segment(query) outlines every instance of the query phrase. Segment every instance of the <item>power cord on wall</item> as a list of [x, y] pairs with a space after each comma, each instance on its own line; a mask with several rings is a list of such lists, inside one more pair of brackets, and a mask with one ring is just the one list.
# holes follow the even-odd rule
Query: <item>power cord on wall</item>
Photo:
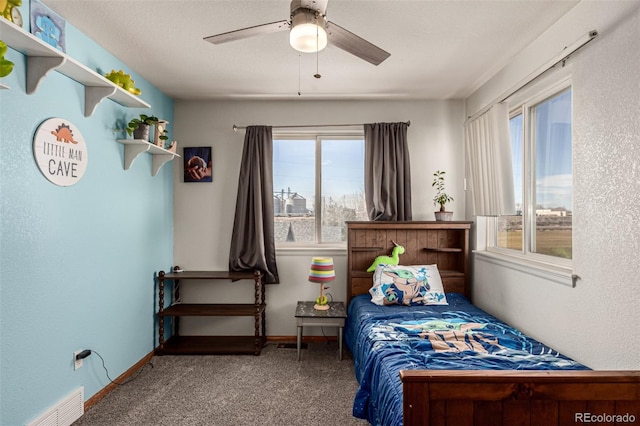
[[136, 374], [131, 377], [127, 380], [123, 382], [117, 382], [110, 378], [108, 371], [106, 367], [104, 358], [96, 351], [87, 349], [82, 351], [76, 355], [76, 360], [80, 360], [88, 357], [94, 352], [101, 360], [104, 371], [105, 369], [106, 376], [110, 382], [116, 385], [120, 386], [125, 385], [136, 379], [143, 371], [145, 366], [150, 365], [153, 369], [153, 364], [151, 361], [147, 362], [144, 366], [137, 371]]
[[[327, 292], [323, 293], [331, 299], [328, 301], [332, 303], [333, 301], [333, 297], [331, 293]], [[325, 290], [327, 290], [331, 287], [325, 287]]]

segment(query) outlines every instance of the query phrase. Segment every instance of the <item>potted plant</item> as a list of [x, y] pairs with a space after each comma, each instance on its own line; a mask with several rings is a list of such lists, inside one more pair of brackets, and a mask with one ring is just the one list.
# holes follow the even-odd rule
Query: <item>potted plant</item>
[[155, 128], [154, 141], [155, 145], [165, 149], [165, 144], [168, 139], [167, 132], [166, 128], [169, 122], [165, 120], [159, 120], [155, 124]]
[[438, 170], [433, 174], [434, 178], [431, 186], [436, 188], [437, 192], [433, 199], [434, 203], [434, 206], [440, 205], [440, 210], [434, 213], [437, 221], [452, 221], [453, 212], [447, 211], [445, 209], [445, 205], [449, 202], [454, 201], [453, 197], [449, 196], [445, 191], [445, 176], [444, 178], [445, 172]]
[[[144, 114], [140, 114], [139, 118], [133, 118], [128, 124], [126, 129], [127, 133], [135, 139], [139, 139], [149, 141], [150, 130], [150, 126], [156, 124], [160, 121], [157, 117], [153, 116], [148, 116]], [[169, 138], [163, 135], [165, 139]]]

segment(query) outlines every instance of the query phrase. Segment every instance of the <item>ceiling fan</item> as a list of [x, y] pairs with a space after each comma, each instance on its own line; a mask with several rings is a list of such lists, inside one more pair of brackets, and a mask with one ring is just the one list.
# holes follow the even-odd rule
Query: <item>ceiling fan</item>
[[216, 44], [220, 44], [250, 37], [282, 31], [290, 29], [290, 44], [296, 50], [307, 53], [321, 51], [329, 43], [374, 65], [378, 65], [390, 56], [389, 53], [334, 23], [326, 20], [326, 12], [328, 0], [292, 0], [290, 6], [290, 20], [278, 21], [205, 37], [204, 40]]

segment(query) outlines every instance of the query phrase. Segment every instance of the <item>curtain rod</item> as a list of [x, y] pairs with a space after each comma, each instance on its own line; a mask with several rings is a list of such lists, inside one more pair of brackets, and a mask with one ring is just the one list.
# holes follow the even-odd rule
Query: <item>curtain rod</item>
[[559, 54], [539, 69], [527, 77], [515, 86], [475, 114], [467, 118], [466, 122], [476, 119], [486, 112], [494, 105], [503, 102], [525, 87], [529, 85], [548, 71], [552, 69], [559, 64], [565, 62], [570, 56], [595, 38], [598, 34], [597, 30], [592, 30], [580, 38], [570, 45], [565, 47]]
[[[361, 122], [360, 124], [330, 124], [308, 125], [290, 125], [284, 126], [285, 125], [274, 126], [270, 126], [273, 128], [309, 128], [332, 127], [345, 127], [364, 126]], [[239, 130], [246, 130], [246, 126], [238, 126], [234, 124], [233, 127], [234, 132], [237, 132]], [[409, 119], [406, 123], [408, 127], [411, 125], [411, 121]]]

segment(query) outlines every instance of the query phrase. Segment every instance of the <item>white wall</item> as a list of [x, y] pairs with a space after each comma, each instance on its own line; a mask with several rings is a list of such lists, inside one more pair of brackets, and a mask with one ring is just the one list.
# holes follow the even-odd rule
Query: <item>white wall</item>
[[[411, 159], [413, 214], [414, 220], [433, 220], [434, 207], [431, 201], [436, 192], [431, 188], [432, 174], [438, 169], [447, 170], [447, 188], [457, 201], [448, 205], [454, 212], [454, 219], [463, 220], [465, 211], [463, 187], [464, 171], [462, 125], [464, 118], [463, 101], [310, 101], [298, 99], [287, 101], [239, 101], [175, 102], [175, 137], [182, 146], [213, 146], [213, 183], [182, 183], [183, 167], [175, 164], [174, 201], [175, 263], [186, 269], [212, 270], [227, 269], [244, 132], [233, 133], [232, 125], [278, 125], [325, 124], [412, 121], [408, 133]], [[267, 286], [267, 336], [294, 336], [296, 332], [294, 313], [296, 301], [316, 299], [317, 286], [308, 283], [308, 269], [312, 255], [329, 255], [334, 257], [337, 278], [329, 291], [336, 300], [346, 300], [346, 249], [326, 252], [311, 249], [293, 252], [278, 251], [277, 260], [281, 284]], [[220, 301], [251, 302], [253, 295], [252, 283], [194, 283], [181, 291], [185, 301], [204, 302]], [[252, 318], [187, 318], [182, 321], [184, 334], [234, 334], [252, 332]]]
[[567, 45], [589, 30], [596, 29], [601, 34], [572, 59], [573, 80], [574, 150], [574, 219], [573, 256], [574, 272], [582, 278], [574, 289], [480, 260], [474, 260], [474, 303], [577, 360], [595, 369], [640, 369], [640, 294], [638, 290], [640, 235], [638, 225], [640, 218], [640, 90], [640, 11], [638, 2], [587, 2], [583, 1], [545, 33], [519, 58], [469, 99], [466, 104], [469, 114], [473, 113], [537, 66], [533, 58], [550, 57], [557, 46]]

